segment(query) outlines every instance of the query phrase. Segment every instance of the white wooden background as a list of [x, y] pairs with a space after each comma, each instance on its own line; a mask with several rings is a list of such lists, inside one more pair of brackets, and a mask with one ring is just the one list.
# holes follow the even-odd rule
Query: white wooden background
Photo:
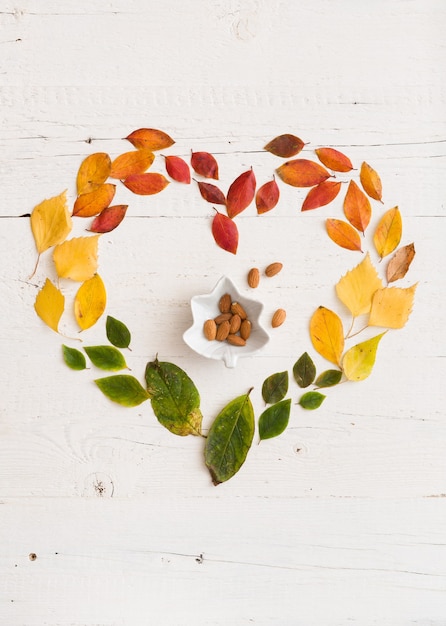
[[[273, 626], [444, 626], [446, 622], [446, 425], [444, 409], [444, 282], [446, 118], [445, 114], [446, 6], [442, 0], [194, 0], [179, 2], [172, 0], [0, 0], [0, 272], [2, 402], [0, 408], [0, 624], [7, 626], [219, 626], [252, 624]], [[36, 251], [26, 215], [39, 202], [66, 189], [74, 201], [76, 171], [83, 157], [97, 150], [116, 156], [131, 147], [120, 138], [143, 126], [165, 129], [177, 142], [167, 153], [188, 156], [191, 150], [208, 150], [219, 157], [222, 188], [252, 165], [260, 183], [268, 180], [279, 161], [261, 149], [275, 135], [291, 131], [310, 143], [303, 155], [324, 144], [345, 151], [356, 164], [366, 159], [383, 178], [385, 207], [400, 206], [404, 223], [403, 243], [415, 242], [417, 254], [404, 286], [419, 281], [414, 310], [405, 329], [389, 333], [381, 344], [375, 371], [367, 381], [330, 390], [320, 410], [307, 413], [294, 404], [289, 428], [281, 437], [254, 446], [238, 476], [215, 488], [202, 462], [202, 439], [175, 437], [158, 425], [148, 402], [132, 410], [109, 403], [93, 385], [93, 371], [72, 372], [61, 361], [61, 338], [44, 326], [33, 311], [34, 298], [48, 272], [54, 278], [48, 254], [30, 281]], [[173, 183], [159, 197], [141, 198], [118, 189], [119, 200], [130, 204], [125, 222], [100, 242], [100, 270], [108, 289], [107, 313], [125, 321], [134, 336], [128, 362], [137, 378], [156, 353], [186, 369], [201, 391], [205, 429], [227, 401], [255, 386], [252, 396], [257, 416], [263, 408], [259, 390], [266, 375], [291, 367], [305, 349], [314, 356], [319, 370], [326, 366], [311, 348], [307, 328], [310, 315], [319, 304], [336, 307], [332, 285], [360, 259], [329, 242], [322, 223], [341, 206], [300, 214], [301, 192], [282, 186], [282, 201], [273, 213], [259, 218], [252, 207], [237, 219], [241, 233], [240, 251], [235, 257], [218, 249], [209, 233], [212, 208], [201, 199], [196, 188]], [[244, 290], [247, 269], [278, 260], [285, 270], [271, 282], [263, 281], [255, 294], [265, 302], [265, 325], [277, 305], [288, 310], [287, 324], [273, 332], [269, 350], [231, 370], [196, 356], [180, 339], [191, 321], [189, 297], [209, 291], [225, 272]], [[90, 345], [105, 340], [104, 324], [100, 322], [84, 335]], [[77, 332], [69, 313], [63, 318], [62, 332]], [[293, 403], [299, 398], [298, 386], [289, 384]], [[68, 303], [74, 292], [69, 284], [63, 286]]]

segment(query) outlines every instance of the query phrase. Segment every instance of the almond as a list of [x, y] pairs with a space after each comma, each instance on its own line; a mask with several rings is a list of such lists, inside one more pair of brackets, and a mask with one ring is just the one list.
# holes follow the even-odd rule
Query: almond
[[230, 324], [229, 321], [225, 320], [220, 324], [218, 325], [216, 333], [216, 339], [219, 341], [225, 341], [228, 336], [230, 328]]
[[281, 326], [284, 322], [286, 318], [286, 312], [285, 310], [280, 308], [281, 309], [277, 309], [273, 315], [271, 323], [272, 327], [275, 328]]
[[272, 277], [279, 273], [282, 269], [283, 268], [283, 264], [279, 262], [275, 262], [268, 265], [265, 270], [265, 275], [268, 277]]
[[260, 280], [260, 273], [258, 268], [253, 268], [249, 270], [248, 277], [247, 276], [248, 285], [252, 288], [257, 288], [259, 284]]
[[215, 323], [218, 325], [222, 323], [224, 321], [229, 321], [232, 317], [232, 313], [228, 312], [229, 313], [222, 313], [216, 317], [214, 319]]
[[246, 319], [242, 321], [240, 328], [240, 336], [246, 341], [249, 337], [251, 333], [252, 326], [250, 321]]
[[230, 321], [230, 334], [234, 334], [238, 332], [241, 326], [241, 319], [240, 315], [236, 314], [234, 314], [229, 321]]
[[219, 309], [221, 313], [226, 313], [230, 312], [232, 299], [230, 294], [225, 294], [220, 298], [219, 303]]
[[247, 314], [245, 310], [240, 303], [236, 302], [232, 302], [231, 307], [231, 312], [234, 314], [238, 314], [242, 320], [246, 319], [247, 318]]
[[229, 334], [227, 337], [227, 342], [233, 345], [238, 346], [242, 346], [246, 345], [246, 341], [240, 336], [236, 334]]
[[209, 319], [204, 322], [203, 329], [204, 334], [206, 338], [210, 341], [214, 340], [216, 337], [217, 330], [217, 326], [214, 320], [213, 319]]

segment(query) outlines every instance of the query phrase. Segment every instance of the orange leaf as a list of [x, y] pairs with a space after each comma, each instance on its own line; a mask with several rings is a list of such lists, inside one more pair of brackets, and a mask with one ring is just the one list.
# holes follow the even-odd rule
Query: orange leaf
[[312, 187], [328, 179], [331, 175], [326, 169], [317, 163], [306, 159], [295, 159], [285, 163], [276, 170], [281, 179], [288, 184], [297, 187]]
[[226, 199], [222, 191], [215, 185], [198, 181], [196, 181], [198, 185], [201, 196], [208, 202], [221, 205], [226, 205]]
[[284, 158], [290, 158], [296, 155], [301, 151], [305, 144], [301, 139], [291, 134], [282, 134], [270, 141], [264, 148], [267, 151], [277, 156]]
[[217, 180], [219, 177], [218, 164], [214, 156], [207, 152], [192, 152], [191, 159], [191, 165], [195, 172], [200, 175], [207, 178], [211, 178]]
[[212, 233], [217, 244], [223, 249], [234, 254], [237, 252], [238, 242], [239, 236], [237, 227], [234, 221], [231, 218], [217, 211], [212, 223]]
[[402, 234], [402, 221], [400, 212], [397, 206], [386, 212], [382, 217], [375, 231], [373, 240], [376, 249], [381, 258], [385, 257], [396, 249], [399, 244]]
[[256, 206], [258, 214], [262, 214], [269, 211], [274, 208], [277, 204], [279, 200], [280, 195], [280, 191], [275, 179], [267, 182], [260, 187], [257, 192], [255, 198]]
[[353, 165], [348, 157], [342, 153], [332, 148], [324, 147], [315, 150], [318, 157], [322, 164], [331, 169], [338, 172], [347, 172], [353, 169]]
[[140, 195], [152, 195], [160, 192], [170, 183], [162, 174], [156, 173], [144, 173], [142, 174], [135, 174], [131, 175], [121, 182], [133, 193]]
[[326, 220], [326, 229], [329, 236], [336, 244], [343, 248], [356, 251], [362, 251], [360, 237], [357, 231], [349, 224], [341, 220], [331, 218]]
[[337, 197], [341, 187], [341, 183], [333, 181], [325, 181], [320, 183], [311, 189], [304, 200], [301, 210], [303, 211], [315, 209], [328, 204]]
[[146, 128], [141, 128], [130, 133], [126, 138], [136, 149], [146, 149], [154, 151], [164, 149], [169, 147], [175, 143], [171, 137], [164, 132], [159, 130]]
[[125, 216], [128, 206], [129, 205], [115, 205], [104, 209], [93, 221], [89, 230], [96, 233], [106, 233], [113, 230], [121, 223]]
[[364, 232], [370, 221], [371, 215], [371, 206], [369, 200], [354, 181], [350, 180], [347, 192], [345, 197], [343, 206], [345, 215], [350, 223], [361, 232]]
[[388, 263], [386, 272], [387, 280], [390, 283], [402, 278], [405, 276], [415, 255], [415, 251], [414, 242], [399, 249]]
[[116, 187], [114, 184], [107, 183], [102, 185], [90, 192], [82, 194], [76, 198], [73, 210], [73, 216], [84, 217], [90, 217], [101, 213], [110, 203], [115, 195]]
[[127, 152], [120, 155], [112, 162], [111, 167], [110, 177], [122, 180], [133, 174], [140, 174], [145, 172], [152, 164], [155, 156], [151, 150], [145, 149], [141, 149], [139, 150]]
[[228, 217], [233, 218], [247, 208], [254, 198], [256, 185], [256, 179], [253, 170], [251, 169], [239, 175], [230, 186], [227, 195], [227, 200], [226, 202]]
[[177, 156], [166, 156], [165, 159], [166, 169], [168, 173], [175, 181], [186, 184], [190, 184], [191, 179], [189, 167], [187, 163], [181, 158]]
[[375, 200], [382, 201], [382, 184], [379, 176], [375, 170], [369, 165], [364, 161], [361, 166], [360, 173], [360, 180], [363, 187], [368, 196]]
[[85, 158], [81, 164], [78, 171], [76, 183], [77, 187], [77, 194], [80, 195], [94, 190], [104, 183], [110, 174], [111, 168], [111, 160], [108, 154], [99, 152], [92, 154]]
[[336, 365], [340, 366], [341, 358], [344, 346], [344, 337], [342, 323], [337, 314], [321, 305], [313, 315], [310, 321], [310, 334], [313, 345], [316, 351], [325, 358]]

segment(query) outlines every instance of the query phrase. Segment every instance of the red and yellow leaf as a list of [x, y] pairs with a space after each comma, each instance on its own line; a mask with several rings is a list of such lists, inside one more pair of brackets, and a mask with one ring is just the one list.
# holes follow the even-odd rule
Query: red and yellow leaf
[[171, 178], [178, 182], [186, 184], [190, 184], [191, 180], [190, 171], [188, 164], [180, 157], [176, 156], [165, 156], [165, 163], [167, 172]]
[[147, 149], [153, 151], [155, 151], [168, 148], [176, 142], [166, 133], [160, 130], [148, 128], [141, 128], [130, 133], [126, 138], [136, 149]]
[[144, 173], [140, 174], [135, 174], [131, 175], [121, 182], [133, 193], [140, 195], [152, 195], [161, 192], [169, 183], [165, 176], [159, 173]]
[[343, 206], [345, 215], [350, 223], [358, 230], [363, 233], [369, 224], [371, 216], [371, 206], [369, 200], [354, 181], [350, 180]]
[[277, 183], [273, 177], [273, 180], [267, 182], [262, 185], [257, 191], [255, 198], [256, 206], [258, 214], [262, 214], [267, 212], [273, 209], [277, 204], [279, 200], [280, 195], [280, 191]]
[[113, 230], [121, 223], [125, 216], [128, 206], [129, 205], [115, 205], [104, 209], [93, 221], [89, 230], [96, 233], [107, 233]]
[[288, 161], [282, 165], [276, 170], [280, 178], [287, 184], [297, 187], [312, 187], [321, 183], [328, 179], [331, 175], [326, 169], [316, 162], [305, 159], [297, 159]]
[[290, 158], [297, 155], [301, 151], [305, 144], [301, 139], [291, 134], [283, 134], [276, 137], [265, 145], [264, 149], [269, 152], [277, 156], [284, 158]]
[[388, 263], [386, 273], [387, 281], [390, 283], [402, 278], [405, 276], [412, 262], [415, 255], [415, 251], [414, 242], [399, 249]]
[[344, 347], [344, 336], [342, 322], [338, 315], [329, 309], [322, 306], [320, 306], [313, 315], [310, 321], [310, 336], [315, 350], [322, 356], [336, 365], [340, 366], [341, 358]]
[[92, 191], [104, 183], [110, 174], [111, 168], [111, 160], [108, 154], [100, 152], [89, 155], [83, 160], [79, 168], [76, 181], [77, 191], [77, 196]]
[[402, 221], [401, 214], [398, 207], [394, 207], [386, 212], [382, 217], [375, 231], [373, 240], [376, 249], [380, 257], [383, 258], [395, 250], [400, 242], [402, 234]]
[[219, 171], [218, 164], [214, 156], [207, 152], [203, 151], [199, 152], [192, 152], [191, 159], [191, 165], [195, 172], [203, 177], [218, 180], [219, 176]]
[[236, 255], [238, 244], [239, 236], [237, 227], [234, 221], [229, 217], [217, 211], [212, 222], [212, 233], [217, 244], [223, 249]]
[[106, 291], [104, 283], [99, 275], [95, 274], [93, 277], [85, 281], [77, 291], [74, 302], [74, 308], [75, 318], [80, 328], [84, 330], [93, 326], [105, 311], [106, 303]]
[[101, 185], [94, 190], [80, 195], [76, 199], [73, 210], [73, 216], [82, 217], [91, 217], [100, 213], [107, 207], [109, 206], [115, 194], [116, 188], [114, 184], [106, 183]]
[[356, 251], [362, 251], [361, 244], [361, 240], [358, 232], [348, 223], [337, 219], [330, 218], [326, 220], [326, 228], [328, 236], [338, 245], [343, 248]]
[[256, 179], [253, 170], [251, 169], [238, 176], [230, 186], [227, 194], [226, 203], [227, 210], [229, 218], [233, 218], [247, 208], [254, 198], [256, 185]]
[[301, 210], [304, 211], [315, 209], [327, 205], [337, 197], [341, 187], [341, 183], [327, 180], [317, 185], [310, 190], [304, 200]]
[[368, 196], [375, 200], [382, 201], [382, 185], [381, 180], [377, 172], [369, 165], [364, 161], [361, 166], [360, 173], [360, 180], [364, 190]]
[[226, 199], [222, 191], [215, 185], [198, 181], [196, 181], [201, 195], [203, 199], [210, 203], [215, 204], [222, 205], [226, 205]]
[[122, 180], [133, 174], [142, 174], [150, 167], [154, 160], [155, 155], [151, 150], [145, 149], [141, 149], [139, 150], [131, 151], [121, 154], [112, 162], [111, 167], [110, 177], [117, 179]]
[[376, 326], [399, 329], [404, 327], [412, 310], [414, 297], [417, 283], [408, 288], [386, 287], [376, 291], [373, 298], [369, 321], [369, 326]]
[[330, 169], [339, 172], [348, 172], [352, 170], [353, 166], [350, 160], [346, 155], [339, 151], [332, 148], [327, 147], [323, 147], [315, 150], [316, 154], [323, 165], [324, 165]]
[[47, 278], [42, 288], [37, 295], [34, 306], [37, 314], [50, 328], [56, 332], [59, 332], [58, 329], [59, 322], [64, 310], [65, 299], [60, 290], [56, 288], [54, 284]]

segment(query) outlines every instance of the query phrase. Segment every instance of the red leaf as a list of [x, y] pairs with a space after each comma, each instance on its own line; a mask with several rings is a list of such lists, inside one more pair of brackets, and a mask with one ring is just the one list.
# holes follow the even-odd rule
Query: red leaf
[[291, 134], [283, 134], [278, 136], [269, 142], [264, 148], [264, 149], [277, 156], [284, 158], [290, 158], [298, 154], [302, 149], [305, 144], [301, 139]]
[[341, 182], [324, 181], [310, 190], [304, 200], [301, 210], [303, 211], [315, 209], [328, 204], [335, 199], [339, 192], [341, 187]]
[[255, 193], [256, 181], [252, 168], [239, 176], [230, 186], [227, 195], [227, 200], [226, 205], [229, 218], [233, 218], [247, 208], [254, 198]]
[[168, 173], [175, 181], [186, 184], [190, 184], [191, 179], [189, 167], [187, 163], [181, 158], [177, 156], [166, 156], [165, 159], [166, 169]]
[[164, 132], [159, 130], [146, 128], [141, 128], [130, 133], [126, 138], [136, 149], [147, 149], [153, 151], [167, 148], [175, 143], [171, 137]]
[[281, 179], [286, 183], [292, 186], [299, 187], [311, 187], [323, 182], [331, 176], [328, 171], [316, 162], [305, 159], [297, 159], [286, 162], [276, 170]]
[[200, 175], [204, 177], [213, 179], [218, 180], [219, 176], [218, 168], [218, 164], [214, 156], [207, 152], [192, 152], [191, 159], [191, 165], [195, 172]]
[[223, 249], [234, 254], [237, 252], [238, 242], [239, 236], [237, 227], [234, 221], [231, 218], [217, 211], [212, 223], [212, 233], [217, 244]]
[[161, 174], [157, 173], [145, 173], [141, 174], [137, 174], [131, 175], [121, 182], [131, 191], [139, 195], [150, 195], [158, 193], [164, 189], [170, 182]]
[[258, 214], [262, 214], [274, 208], [277, 204], [279, 200], [280, 192], [279, 188], [274, 178], [273, 180], [266, 183], [261, 186], [258, 190], [256, 194], [256, 206]]
[[316, 153], [320, 161], [327, 167], [335, 171], [342, 172], [347, 172], [353, 169], [353, 165], [348, 157], [342, 153], [332, 148], [323, 147], [315, 150]]
[[216, 186], [212, 184], [196, 181], [198, 185], [201, 196], [208, 202], [213, 204], [226, 205], [226, 199], [222, 191]]
[[94, 219], [89, 230], [96, 233], [107, 233], [113, 230], [121, 223], [125, 216], [128, 206], [129, 205], [116, 205], [104, 209], [101, 214]]

